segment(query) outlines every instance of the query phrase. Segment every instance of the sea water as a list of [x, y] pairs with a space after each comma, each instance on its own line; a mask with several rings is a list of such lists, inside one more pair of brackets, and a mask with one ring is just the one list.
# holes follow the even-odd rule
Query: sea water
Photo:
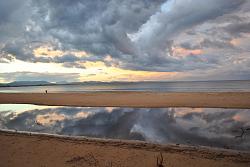
[[99, 82], [90, 82], [75, 84], [60, 85], [44, 86], [32, 86], [10, 87], [0, 87], [0, 92], [44, 92], [46, 89], [49, 92], [77, 92], [100, 91], [144, 91], [167, 92], [250, 92], [250, 81], [184, 81], [186, 82], [180, 81], [174, 82], [111, 82], [107, 83]]

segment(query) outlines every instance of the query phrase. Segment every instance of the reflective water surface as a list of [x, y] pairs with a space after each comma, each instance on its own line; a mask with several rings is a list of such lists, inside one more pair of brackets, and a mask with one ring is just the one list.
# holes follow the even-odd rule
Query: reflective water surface
[[[14, 129], [20, 131], [26, 131], [47, 133], [67, 135], [84, 136], [103, 138], [138, 140], [164, 144], [173, 143], [208, 146], [241, 150], [246, 150], [250, 151], [250, 126], [250, 110], [246, 109], [223, 109], [201, 108], [163, 108], [159, 109], [149, 108], [118, 108], [102, 107], [98, 108], [80, 107], [58, 107], [17, 104], [2, 104], [0, 107], [0, 129]], [[241, 128], [243, 128], [243, 134]]]

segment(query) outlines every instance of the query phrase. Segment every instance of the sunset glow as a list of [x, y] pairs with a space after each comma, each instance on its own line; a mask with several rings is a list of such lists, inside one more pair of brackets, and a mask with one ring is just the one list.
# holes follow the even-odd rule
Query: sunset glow
[[250, 59], [249, 55], [250, 29], [250, 1], [220, 0], [200, 1], [196, 0], [136, 1], [92, 1], [87, 3], [83, 1], [72, 1], [64, 0], [59, 3], [55, 1], [45, 0], [41, 3], [33, 0], [28, 0], [21, 3], [16, 0], [0, 1], [0, 11], [2, 11], [0, 22], [0, 82], [45, 80], [51, 82], [65, 81], [69, 82], [92, 81], [165, 81], [188, 80], [250, 80]]

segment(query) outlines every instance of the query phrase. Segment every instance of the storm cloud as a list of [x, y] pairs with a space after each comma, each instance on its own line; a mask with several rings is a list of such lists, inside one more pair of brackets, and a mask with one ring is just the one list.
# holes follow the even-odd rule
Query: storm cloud
[[[250, 61], [246, 55], [249, 53], [250, 47], [242, 44], [234, 41], [235, 38], [243, 38], [250, 39], [245, 34], [249, 33], [249, 23], [250, 21], [248, 8], [250, 3], [245, 0], [212, 0], [208, 1], [192, 0], [140, 0], [136, 1], [132, 0], [95, 0], [91, 1], [85, 0], [29, 0], [22, 3], [16, 0], [12, 0], [8, 1], [0, 0], [0, 55], [3, 60], [7, 59], [12, 60], [14, 58], [24, 61], [33, 62], [53, 62], [62, 64], [66, 67], [70, 67], [85, 68], [80, 64], [89, 61], [102, 61], [108, 66], [114, 66], [125, 69], [147, 71], [170, 72], [176, 72], [204, 70], [208, 70], [215, 69], [219, 72], [239, 59], [245, 59], [245, 63], [249, 65]], [[80, 57], [74, 54], [58, 55], [54, 57], [43, 56], [45, 55], [38, 56], [34, 54], [33, 50], [44, 45], [51, 46], [54, 50], [69, 51], [82, 51], [87, 53], [89, 57]], [[234, 73], [238, 72], [242, 64], [231, 66]], [[197, 54], [193, 54], [194, 49], [200, 50]], [[249, 74], [249, 68], [243, 72]], [[108, 55], [111, 59], [105, 59]]]

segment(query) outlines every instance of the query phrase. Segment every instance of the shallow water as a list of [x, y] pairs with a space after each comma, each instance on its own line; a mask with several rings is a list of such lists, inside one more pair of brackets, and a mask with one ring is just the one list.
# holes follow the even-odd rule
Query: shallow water
[[238, 150], [246, 150], [250, 151], [250, 131], [246, 130], [242, 137], [235, 137], [241, 134], [241, 127], [246, 128], [250, 128], [250, 110], [246, 109], [223, 109], [201, 108], [162, 108], [158, 109], [152, 108], [117, 108], [105, 107], [69, 107], [43, 106], [20, 104], [2, 104], [0, 107], [0, 128], [5, 129], [14, 129], [20, 131], [26, 131], [46, 133], [79, 136], [85, 136], [103, 138], [139, 140], [162, 144], [175, 143], [191, 145], [196, 145], [235, 149]]
[[103, 83], [99, 82], [95, 83], [86, 83], [71, 85], [64, 85], [42, 86], [33, 86], [11, 87], [0, 87], [0, 92], [44, 92], [46, 89], [49, 92], [76, 92], [99, 91], [144, 91], [177, 92], [250, 92], [250, 81], [206, 81], [184, 82], [177, 81], [175, 82], [135, 82], [125, 83], [119, 82]]

